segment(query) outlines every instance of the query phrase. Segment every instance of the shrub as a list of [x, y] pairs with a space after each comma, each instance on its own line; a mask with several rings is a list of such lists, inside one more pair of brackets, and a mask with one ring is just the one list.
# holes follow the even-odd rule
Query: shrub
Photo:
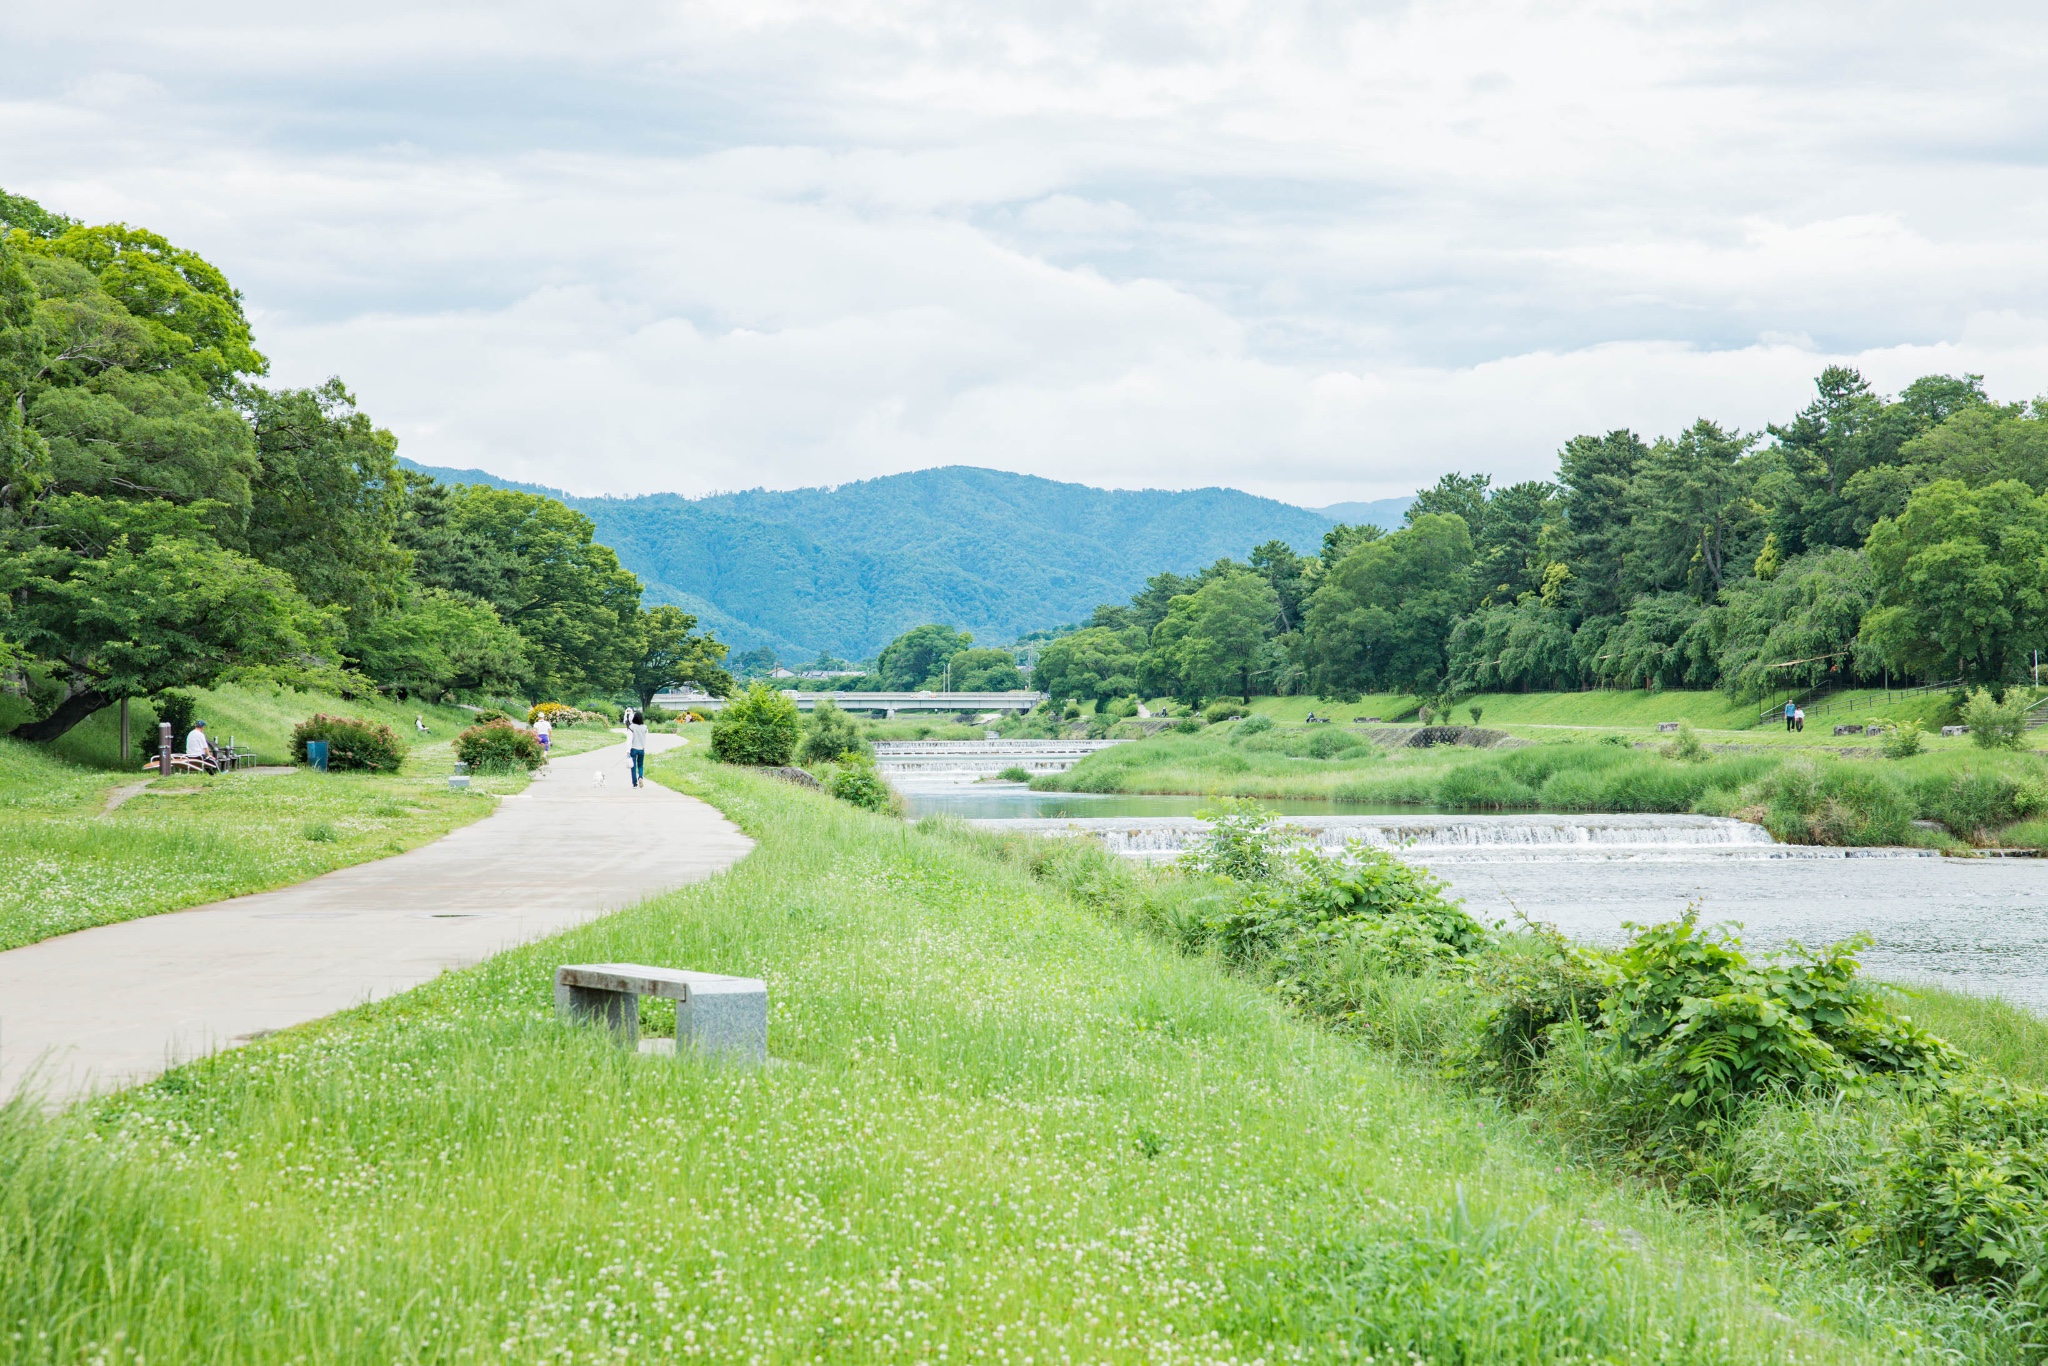
[[1031, 775], [1023, 767], [1014, 765], [1001, 771], [998, 777], [1001, 781], [1028, 783]]
[[1224, 798], [1215, 809], [1198, 810], [1197, 817], [1211, 822], [1211, 831], [1189, 843], [1181, 861], [1193, 869], [1238, 881], [1257, 881], [1271, 876], [1277, 865], [1280, 837], [1270, 816], [1250, 800]]
[[1272, 730], [1275, 724], [1272, 717], [1260, 713], [1245, 718], [1236, 728], [1236, 736], [1248, 736], [1257, 735]]
[[1694, 763], [1707, 761], [1711, 756], [1699, 739], [1689, 723], [1680, 721], [1676, 739], [1665, 746], [1662, 752], [1667, 757], [1681, 762]]
[[896, 801], [894, 792], [882, 778], [871, 759], [863, 755], [852, 755], [847, 762], [836, 767], [828, 774], [824, 786], [831, 795], [862, 809], [879, 812], [892, 811]]
[[820, 700], [807, 724], [797, 757], [805, 764], [841, 761], [850, 755], [870, 755], [872, 750], [857, 721], [829, 700]]
[[716, 720], [711, 738], [711, 753], [725, 763], [775, 767], [789, 764], [802, 737], [803, 721], [795, 702], [788, 695], [757, 682], [749, 684], [745, 692], [732, 699]]
[[2048, 790], [2038, 781], [1991, 772], [1969, 771], [1953, 775], [1933, 775], [1916, 782], [1913, 792], [1916, 809], [1923, 818], [1938, 820], [1958, 837], [1976, 843], [1986, 842], [1994, 830], [2048, 809]]
[[328, 746], [328, 766], [330, 770], [354, 770], [395, 773], [403, 763], [406, 751], [389, 725], [358, 719], [317, 714], [295, 726], [291, 734], [291, 750], [296, 762], [306, 763], [307, 741], [325, 741]]
[[1319, 759], [1332, 758], [1362, 747], [1366, 742], [1356, 735], [1341, 730], [1318, 730], [1308, 738], [1307, 751], [1310, 756]]
[[167, 722], [171, 724], [174, 750], [181, 747], [197, 716], [197, 699], [188, 691], [168, 689], [155, 695], [151, 701], [153, 713], [159, 723]]
[[1496, 764], [1474, 763], [1451, 768], [1439, 781], [1436, 795], [1438, 803], [1444, 806], [1465, 809], [1529, 808], [1539, 805], [1537, 790], [1503, 771]]
[[1805, 760], [1784, 763], [1760, 788], [1767, 804], [1764, 825], [1778, 838], [1789, 843], [1846, 846], [1901, 844], [1910, 836], [1914, 807], [1898, 786], [1882, 772], [1839, 765], [1819, 766]]
[[456, 757], [477, 772], [506, 772], [518, 766], [531, 771], [538, 769], [546, 760], [537, 738], [531, 731], [520, 728], [502, 718], [469, 727], [460, 733], [455, 742]]
[[1209, 704], [1203, 711], [1204, 719], [1211, 724], [1241, 718], [1249, 714], [1248, 708], [1237, 702], [1219, 700]]
[[1203, 728], [1204, 723], [1199, 716], [1191, 713], [1182, 717], [1174, 723], [1172, 728], [1175, 733], [1190, 734], [1195, 733]]
[[1475, 727], [1480, 724], [1483, 713], [1483, 707], [1478, 705], [1473, 705], [1467, 708], [1472, 723]]
[[1109, 701], [1103, 709], [1109, 714], [1120, 719], [1127, 719], [1137, 716], [1138, 702], [1136, 698], [1127, 696], [1119, 696]]
[[575, 713], [576, 709], [565, 704], [554, 702], [542, 702], [530, 708], [525, 719], [530, 726], [545, 718], [553, 725], [573, 725], [573, 721], [565, 719]]
[[1963, 724], [1968, 725], [1973, 743], [1984, 748], [2019, 748], [2023, 742], [2026, 724], [2026, 703], [2016, 692], [2008, 692], [2006, 702], [1996, 702], [1988, 691], [1980, 689], [1973, 693], [1961, 712]]
[[484, 708], [477, 711], [474, 718], [475, 722], [481, 724], [509, 721], [509, 716], [504, 711], [492, 708]]
[[1904, 759], [1919, 754], [1923, 748], [1923, 733], [1918, 721], [1880, 722], [1883, 737], [1881, 742], [1883, 753], [1890, 759]]

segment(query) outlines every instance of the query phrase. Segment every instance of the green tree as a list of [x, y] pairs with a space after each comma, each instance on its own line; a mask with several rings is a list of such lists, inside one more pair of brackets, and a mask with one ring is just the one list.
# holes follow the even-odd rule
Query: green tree
[[1119, 631], [1093, 625], [1050, 642], [1039, 653], [1033, 672], [1033, 683], [1058, 703], [1079, 699], [1102, 702], [1115, 697], [1131, 695], [1137, 692], [1144, 634], [1134, 627]]
[[699, 619], [672, 605], [663, 604], [641, 613], [639, 627], [642, 650], [632, 667], [631, 687], [643, 708], [652, 704], [655, 694], [672, 685], [691, 682], [714, 697], [730, 696], [736, 684], [720, 665], [729, 648], [709, 633], [694, 634]]
[[1627, 599], [1623, 578], [1630, 542], [1629, 490], [1649, 450], [1632, 431], [1618, 429], [1601, 436], [1581, 435], [1570, 440], [1560, 452], [1558, 477], [1564, 522], [1563, 559], [1570, 576], [1563, 583], [1561, 602], [1575, 620], [1619, 614]]
[[[28, 424], [29, 384], [47, 367], [47, 339], [38, 319], [38, 292], [18, 253], [0, 235], [0, 518], [21, 508], [40, 491], [48, 476], [48, 454], [45, 440]], [[0, 202], [0, 213], [8, 207]]]
[[935, 689], [949, 659], [972, 645], [972, 635], [941, 624], [924, 624], [901, 634], [882, 650], [877, 660], [876, 671], [883, 691], [904, 691], [929, 687]]
[[1872, 656], [1905, 675], [1960, 677], [1974, 683], [2000, 685], [2015, 678], [2048, 627], [2048, 500], [2019, 481], [2001, 481], [1975, 490], [1956, 480], [1939, 480], [1913, 492], [1901, 517], [1880, 519], [1865, 546], [1878, 585], [1878, 605], [1865, 616], [1858, 641]]
[[1252, 570], [1264, 577], [1275, 593], [1278, 609], [1272, 632], [1283, 634], [1300, 628], [1302, 607], [1312, 586], [1307, 577], [1305, 560], [1284, 541], [1273, 539], [1255, 547], [1247, 558]]
[[[314, 603], [338, 607], [353, 630], [396, 606], [409, 578], [407, 556], [396, 540], [404, 502], [404, 485], [397, 475], [395, 438], [360, 412], [338, 378], [315, 389], [268, 391], [245, 385], [235, 395], [255, 435], [259, 468], [253, 487], [244, 545], [255, 557], [285, 570]], [[446, 585], [483, 597], [471, 585]]]
[[1497, 603], [1512, 602], [1526, 594], [1540, 594], [1547, 565], [1546, 535], [1561, 524], [1561, 505], [1557, 486], [1542, 481], [1524, 481], [1493, 492], [1486, 502], [1483, 531], [1475, 531], [1475, 588]]
[[1452, 625], [1469, 599], [1473, 549], [1469, 530], [1461, 517], [1429, 513], [1414, 520], [1405, 530], [1362, 544], [1329, 573], [1309, 603], [1303, 649], [1318, 691], [1342, 694], [1384, 689], [1433, 694], [1446, 673], [1445, 647]]
[[1162, 572], [1147, 579], [1144, 588], [1131, 599], [1131, 622], [1149, 633], [1166, 619], [1172, 601], [1177, 597], [1193, 593], [1198, 585], [1194, 579], [1169, 572]]
[[1261, 650], [1279, 613], [1279, 597], [1264, 576], [1241, 570], [1213, 578], [1192, 596], [1191, 621], [1177, 645], [1179, 670], [1189, 694], [1205, 697], [1235, 690], [1248, 703]]
[[1865, 615], [1877, 601], [1877, 581], [1868, 558], [1858, 550], [1826, 549], [1784, 561], [1771, 577], [1742, 580], [1726, 590], [1726, 636], [1718, 660], [1722, 688], [1740, 700], [1755, 700], [1784, 687], [1816, 687], [1831, 676], [1854, 672], [1854, 649]]
[[420, 580], [486, 601], [528, 642], [528, 666], [534, 687], [543, 695], [562, 697], [615, 692], [626, 686], [643, 648], [638, 623], [640, 584], [609, 548], [596, 543], [590, 519], [543, 495], [464, 484], [433, 497], [441, 525], [425, 531], [416, 525], [410, 535]]
[[17, 739], [49, 741], [120, 697], [148, 695], [169, 687], [205, 687], [237, 668], [293, 661], [327, 646], [332, 623], [298, 593], [286, 574], [229, 550], [187, 537], [161, 536], [138, 548], [123, 534], [97, 556], [81, 556], [67, 547], [44, 545], [0, 559], [0, 590], [6, 600], [0, 631], [53, 669], [63, 694], [49, 715], [15, 729]]
[[1435, 486], [1418, 491], [1414, 501], [1404, 514], [1404, 521], [1411, 526], [1424, 515], [1455, 515], [1463, 519], [1476, 545], [1484, 543], [1488, 516], [1491, 477], [1483, 474], [1470, 476], [1453, 472], [1442, 475]]
[[1495, 604], [1456, 621], [1447, 642], [1448, 692], [1461, 695], [1478, 692], [1562, 688], [1576, 684], [1579, 670], [1573, 651], [1573, 633], [1566, 615], [1537, 599], [1508, 605]]
[[969, 648], [955, 652], [948, 660], [951, 690], [966, 692], [995, 692], [1025, 689], [1025, 680], [1010, 650], [990, 648]]
[[409, 595], [395, 610], [380, 615], [356, 633], [350, 644], [362, 671], [382, 688], [435, 699], [452, 692], [502, 693], [518, 690], [528, 682], [528, 642], [503, 621], [488, 603], [447, 589], [425, 588]]
[[872, 754], [872, 747], [853, 718], [828, 700], [819, 700], [806, 726], [797, 756], [804, 764], [840, 762], [850, 756], [864, 756]]
[[1744, 459], [1757, 438], [1725, 431], [1703, 418], [1675, 439], [1660, 440], [1642, 461], [1630, 485], [1627, 503], [1633, 522], [1624, 582], [1635, 592], [1658, 592], [1689, 588], [1700, 600], [1711, 600], [1729, 578], [1752, 561], [1761, 542], [1761, 510], [1750, 495], [1756, 469]]

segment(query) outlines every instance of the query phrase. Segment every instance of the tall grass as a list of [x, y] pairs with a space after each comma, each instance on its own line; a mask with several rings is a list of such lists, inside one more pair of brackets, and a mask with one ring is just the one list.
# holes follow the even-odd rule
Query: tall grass
[[[123, 1097], [52, 1118], [18, 1104], [0, 1116], [0, 1360], [418, 1362], [698, 1357], [710, 1360], [1834, 1362], [1939, 1360], [1940, 1325], [1881, 1289], [1753, 1253], [1717, 1222], [1572, 1170], [1483, 1107], [1445, 1096], [1353, 1044], [1291, 1019], [1268, 997], [962, 844], [750, 776], [664, 755], [656, 776], [713, 798], [760, 842], [730, 873], [364, 1009], [180, 1070]], [[658, 962], [767, 978], [776, 1068], [749, 1073], [626, 1054], [551, 1017], [550, 969], [585, 959]]]

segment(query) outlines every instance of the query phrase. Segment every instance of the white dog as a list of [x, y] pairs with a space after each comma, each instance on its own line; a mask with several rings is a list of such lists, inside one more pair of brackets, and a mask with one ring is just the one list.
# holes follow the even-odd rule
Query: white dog
[[604, 784], [605, 780], [605, 773], [600, 770], [595, 772], [595, 777], [594, 786], [601, 788]]

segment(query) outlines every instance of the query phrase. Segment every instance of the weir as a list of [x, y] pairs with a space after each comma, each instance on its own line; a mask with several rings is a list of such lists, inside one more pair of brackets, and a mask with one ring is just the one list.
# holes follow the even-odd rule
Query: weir
[[[1275, 822], [1287, 842], [1336, 853], [1354, 841], [1366, 847], [1398, 852], [1424, 862], [1632, 860], [1914, 858], [1940, 857], [1937, 851], [1920, 849], [1844, 849], [1780, 844], [1764, 828], [1734, 819], [1694, 815], [1619, 814], [1555, 815], [1496, 815], [1279, 817]], [[1062, 818], [983, 819], [972, 822], [977, 828], [1097, 840], [1113, 852], [1137, 858], [1160, 859], [1175, 857], [1210, 829], [1210, 822], [1190, 817]]]

